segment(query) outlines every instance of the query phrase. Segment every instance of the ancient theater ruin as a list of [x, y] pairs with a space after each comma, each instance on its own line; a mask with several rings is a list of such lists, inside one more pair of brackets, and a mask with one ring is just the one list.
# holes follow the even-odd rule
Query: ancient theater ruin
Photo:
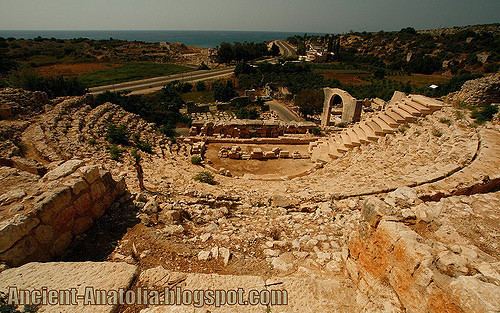
[[[13, 285], [25, 289], [47, 287], [51, 289], [83, 288], [135, 290], [140, 287], [158, 291], [175, 285], [188, 290], [228, 289], [287, 290], [287, 307], [261, 305], [199, 308], [217, 312], [500, 312], [500, 256], [499, 251], [500, 221], [500, 116], [479, 125], [460, 103], [465, 99], [497, 101], [484, 90], [498, 90], [500, 75], [496, 74], [465, 84], [461, 91], [442, 98], [396, 92], [390, 102], [377, 99], [357, 100], [343, 90], [326, 88], [321, 129], [315, 130], [299, 124], [229, 121], [223, 125], [215, 123], [194, 124], [191, 133], [174, 141], [152, 124], [114, 104], [93, 105], [91, 96], [48, 99], [44, 93], [8, 88], [0, 89], [0, 187], [0, 292]], [[80, 303], [74, 306], [39, 306], [42, 312], [173, 312], [170, 306], [111, 304], [93, 307]], [[129, 142], [150, 142], [151, 154], [126, 145], [111, 147], [105, 136], [110, 124], [126, 125], [129, 134], [140, 134]], [[175, 306], [176, 312], [193, 311], [193, 306]]]

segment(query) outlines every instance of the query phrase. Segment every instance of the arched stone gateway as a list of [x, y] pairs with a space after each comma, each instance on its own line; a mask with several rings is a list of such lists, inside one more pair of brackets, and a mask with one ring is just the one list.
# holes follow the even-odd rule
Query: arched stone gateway
[[358, 122], [360, 119], [362, 104], [353, 97], [347, 92], [343, 90], [336, 88], [323, 88], [325, 96], [323, 111], [321, 121], [321, 126], [329, 126], [330, 122], [331, 113], [333, 108], [342, 108], [342, 122], [347, 123]]

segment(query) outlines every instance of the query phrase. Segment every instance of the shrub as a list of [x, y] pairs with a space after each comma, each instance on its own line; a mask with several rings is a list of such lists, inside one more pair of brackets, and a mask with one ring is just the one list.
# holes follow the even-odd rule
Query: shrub
[[311, 131], [313, 135], [318, 136], [321, 134], [321, 129], [318, 127], [314, 127]]
[[405, 134], [407, 130], [408, 132], [409, 128], [408, 124], [403, 124], [398, 127], [398, 131], [403, 134]]
[[141, 140], [139, 135], [138, 134], [134, 134], [133, 136], [133, 140], [136, 147], [137, 148], [140, 150], [149, 154], [152, 154], [153, 152], [152, 144], [150, 142]]
[[241, 108], [235, 112], [236, 117], [239, 119], [258, 119], [260, 115], [255, 109], [251, 109]]
[[9, 76], [9, 82], [13, 87], [17, 87], [33, 91], [42, 91], [47, 93], [50, 98], [53, 98], [61, 96], [77, 96], [85, 94], [86, 88], [77, 78], [66, 78], [62, 76], [52, 77], [43, 77], [38, 75], [37, 73], [30, 69], [23, 69], [15, 72]]
[[440, 117], [439, 122], [444, 124], [448, 126], [452, 125], [451, 124], [451, 120], [447, 118], [441, 118]]
[[93, 145], [97, 145], [95, 144], [97, 143], [95, 138], [90, 138], [88, 141], [89, 144], [93, 146]]
[[294, 102], [299, 108], [300, 113], [305, 116], [319, 114], [323, 111], [323, 105], [324, 95], [322, 89], [304, 89], [299, 91], [296, 96]]
[[461, 110], [455, 110], [454, 115], [455, 115], [455, 119], [460, 120], [462, 120], [465, 116], [463, 111]]
[[203, 171], [194, 176], [194, 180], [204, 183], [212, 185], [214, 185], [216, 184], [214, 176], [211, 172], [207, 171]]
[[441, 130], [434, 128], [433, 128], [431, 132], [433, 136], [438, 137], [438, 138], [442, 136], [443, 134]]
[[207, 89], [206, 86], [205, 82], [201, 81], [200, 81], [196, 83], [196, 91], [201, 92], [206, 90]]
[[191, 157], [191, 163], [195, 165], [200, 165], [202, 161], [202, 160], [201, 156], [197, 155], [195, 155]]
[[269, 237], [270, 237], [274, 240], [280, 240], [281, 238], [281, 234], [282, 232], [280, 228], [276, 227], [272, 227], [269, 231]]
[[112, 123], [108, 125], [106, 137], [107, 141], [113, 144], [119, 144], [128, 145], [129, 142], [128, 133], [127, 129], [125, 125], [121, 124], [118, 126]]
[[474, 108], [471, 114], [471, 118], [475, 119], [476, 123], [481, 124], [485, 123], [487, 121], [491, 121], [498, 111], [498, 106], [493, 105], [489, 104], [491, 105], [482, 106]]
[[199, 65], [198, 70], [210, 70], [210, 69], [206, 63], [204, 62], [203, 62]]
[[153, 153], [152, 144], [150, 142], [144, 141], [140, 141], [136, 143], [137, 148], [140, 150], [149, 154], [151, 154]]
[[111, 159], [116, 160], [114, 161], [119, 161], [121, 160], [124, 149], [123, 149], [118, 146], [114, 144], [110, 146], [109, 146], [108, 150], [110, 154]]

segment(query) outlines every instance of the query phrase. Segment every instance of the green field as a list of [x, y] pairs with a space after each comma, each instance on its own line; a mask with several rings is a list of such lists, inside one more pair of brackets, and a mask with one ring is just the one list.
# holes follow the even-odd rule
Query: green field
[[86, 86], [90, 87], [114, 84], [130, 81], [175, 74], [192, 71], [194, 69], [186, 66], [171, 64], [145, 63], [129, 63], [117, 67], [88, 73], [80, 75], [79, 78]]
[[388, 79], [400, 82], [405, 83], [409, 82], [411, 86], [416, 87], [426, 87], [432, 84], [441, 85], [446, 84], [450, 79], [450, 77], [445, 76], [438, 74], [433, 75], [433, 74], [428, 75], [424, 74], [413, 74], [411, 75], [392, 75], [387, 77]]
[[197, 91], [193, 92], [190, 92], [181, 94], [182, 99], [187, 102], [191, 101], [197, 103], [213, 103], [215, 100], [212, 91]]

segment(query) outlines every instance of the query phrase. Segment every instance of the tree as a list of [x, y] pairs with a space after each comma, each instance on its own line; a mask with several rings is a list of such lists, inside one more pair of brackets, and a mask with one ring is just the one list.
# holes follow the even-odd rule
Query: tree
[[220, 45], [217, 52], [217, 62], [220, 63], [230, 63], [234, 58], [233, 50], [231, 44], [229, 43], [224, 42], [220, 44]]
[[385, 78], [386, 73], [384, 69], [382, 69], [378, 68], [380, 69], [375, 70], [374, 75], [375, 78], [381, 80]]
[[220, 101], [228, 101], [235, 97], [236, 93], [233, 86], [232, 81], [228, 81], [224, 84], [223, 82], [217, 81], [213, 84], [212, 88], [214, 95], [214, 99]]
[[406, 27], [408, 28], [404, 28], [400, 30], [400, 33], [416, 35], [417, 33], [415, 29], [411, 27]]
[[306, 51], [306, 47], [304, 43], [305, 42], [299, 42], [299, 43], [297, 47], [297, 54], [300, 55], [306, 55], [307, 49]]
[[299, 91], [295, 98], [295, 103], [299, 108], [300, 113], [304, 115], [304, 116], [308, 116], [322, 113], [323, 107], [324, 96], [322, 90], [314, 89], [305, 89], [300, 91]]
[[4, 38], [0, 37], [0, 74], [5, 73], [9, 71], [14, 68], [15, 68], [16, 64], [14, 61], [10, 60], [8, 56], [6, 54], [8, 46], [7, 42]]
[[62, 76], [52, 77], [43, 77], [38, 75], [37, 73], [30, 69], [22, 69], [24, 70], [17, 71], [9, 76], [9, 81], [12, 86], [34, 91], [42, 91], [47, 93], [50, 98], [62, 96], [74, 96], [83, 95], [86, 90], [85, 86], [76, 78], [66, 78]]
[[202, 81], [200, 81], [196, 83], [196, 91], [201, 92], [206, 90], [206, 84]]
[[276, 43], [273, 43], [271, 47], [270, 55], [275, 56], [275, 57], [280, 55], [280, 50], [278, 46], [277, 47]]

